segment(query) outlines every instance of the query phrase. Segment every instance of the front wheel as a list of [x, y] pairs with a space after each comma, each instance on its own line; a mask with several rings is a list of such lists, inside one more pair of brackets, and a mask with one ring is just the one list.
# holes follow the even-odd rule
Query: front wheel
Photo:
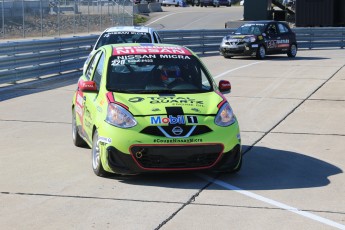
[[92, 150], [92, 166], [93, 170], [96, 175], [101, 177], [105, 177], [109, 175], [109, 173], [104, 170], [101, 159], [101, 153], [99, 144], [98, 139], [99, 139], [97, 130], [96, 129], [93, 135]]
[[295, 57], [297, 53], [297, 48], [296, 44], [291, 44], [288, 52], [287, 53], [288, 57]]
[[261, 60], [265, 58], [266, 54], [266, 50], [264, 46], [262, 45], [260, 46], [259, 47], [256, 52], [256, 56], [258, 60], [259, 59]]

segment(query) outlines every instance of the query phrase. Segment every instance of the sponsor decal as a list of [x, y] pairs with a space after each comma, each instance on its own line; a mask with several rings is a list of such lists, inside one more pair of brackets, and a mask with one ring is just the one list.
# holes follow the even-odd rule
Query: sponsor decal
[[186, 115], [188, 123], [191, 124], [197, 124], [198, 122], [197, 116], [192, 116], [188, 115], [187, 117]]
[[199, 143], [203, 142], [203, 139], [199, 138], [186, 139], [182, 138], [174, 138], [170, 139], [154, 139], [153, 142], [156, 143]]
[[278, 44], [279, 49], [280, 48], [284, 48], [289, 47], [289, 44]]
[[151, 116], [150, 119], [151, 124], [172, 124], [170, 125], [179, 124], [186, 124], [185, 119], [183, 115], [179, 115], [175, 116], [171, 115], [169, 117], [161, 116]]
[[113, 32], [109, 32], [103, 35], [105, 36], [102, 37], [109, 37], [111, 35], [119, 35], [117, 34], [124, 35], [145, 35], [148, 33], [142, 32], [126, 31], [117, 31]]
[[191, 53], [186, 49], [182, 47], [166, 46], [132, 46], [130, 47], [114, 47], [113, 50], [113, 55], [115, 56], [119, 55], [132, 54], [178, 54], [191, 55]]
[[[179, 124], [186, 124], [185, 116], [181, 115], [174, 116], [172, 115], [167, 116], [151, 116], [150, 119], [151, 124], [168, 124], [172, 125]], [[188, 115], [186, 116], [187, 122], [187, 123], [192, 124], [198, 124], [198, 120], [197, 116]]]
[[283, 39], [279, 40], [272, 40], [268, 41], [268, 48], [284, 47], [288, 47], [289, 45], [289, 39]]
[[110, 138], [99, 136], [99, 137], [98, 141], [101, 142], [108, 144], [112, 143], [112, 139]]
[[257, 48], [258, 46], [258, 44], [252, 44], [253, 49], [254, 48]]
[[201, 111], [197, 108], [192, 108], [191, 110], [195, 112], [196, 112], [200, 113]]
[[202, 107], [204, 106], [204, 102], [203, 101], [199, 101], [195, 99], [187, 97], [183, 97], [177, 96], [179, 97], [171, 96], [161, 96], [157, 97], [147, 97], [151, 100], [150, 103], [153, 104], [166, 104], [168, 103], [173, 105], [174, 106], [179, 106], [177, 105], [184, 106], [188, 105], [191, 106], [195, 106]]
[[81, 118], [83, 114], [83, 113], [82, 109], [79, 104], [76, 104], [75, 108], [76, 114], [77, 112], [80, 116]]
[[76, 101], [79, 105], [83, 105], [83, 100], [84, 102], [83, 95], [79, 94], [78, 94], [77, 97]]
[[140, 102], [145, 100], [143, 99], [145, 98], [139, 97], [132, 97], [134, 98], [129, 98], [128, 101], [134, 103]]
[[76, 97], [75, 110], [76, 112], [80, 117], [81, 122], [83, 119], [83, 106], [84, 102], [83, 93], [79, 91], [78, 90]]
[[280, 40], [277, 40], [276, 43], [279, 44], [289, 44], [289, 39], [284, 39]]

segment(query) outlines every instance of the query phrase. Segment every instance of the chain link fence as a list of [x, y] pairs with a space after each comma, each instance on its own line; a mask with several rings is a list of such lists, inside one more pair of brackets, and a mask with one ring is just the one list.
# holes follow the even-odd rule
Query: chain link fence
[[0, 39], [32, 38], [35, 37], [59, 37], [65, 35], [86, 34], [103, 31], [105, 28], [113, 26], [122, 26], [133, 25], [133, 2], [129, 0], [43, 0], [0, 0]]

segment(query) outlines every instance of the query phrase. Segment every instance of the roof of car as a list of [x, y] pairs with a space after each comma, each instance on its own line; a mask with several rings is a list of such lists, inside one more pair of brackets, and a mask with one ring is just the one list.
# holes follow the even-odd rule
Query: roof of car
[[122, 31], [139, 32], [144, 32], [149, 33], [152, 29], [148, 27], [142, 26], [120, 26], [116, 27], [110, 27], [105, 30], [105, 32], [117, 32]]

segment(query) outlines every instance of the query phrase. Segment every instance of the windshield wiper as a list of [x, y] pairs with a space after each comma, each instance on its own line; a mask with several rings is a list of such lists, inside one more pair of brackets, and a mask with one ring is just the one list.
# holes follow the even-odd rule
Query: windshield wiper
[[130, 90], [121, 89], [115, 88], [107, 88], [108, 90], [112, 92], [123, 93], [136, 93], [136, 91]]

